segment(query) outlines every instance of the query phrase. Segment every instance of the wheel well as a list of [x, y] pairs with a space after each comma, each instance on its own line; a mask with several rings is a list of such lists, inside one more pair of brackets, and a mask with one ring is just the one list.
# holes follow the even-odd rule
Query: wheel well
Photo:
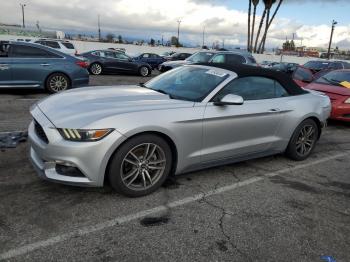
[[47, 82], [50, 77], [55, 74], [60, 74], [65, 75], [68, 79], [69, 83], [69, 87], [71, 87], [72, 83], [72, 81], [70, 77], [70, 76], [63, 72], [54, 72], [50, 74], [46, 77], [44, 84], [45, 89], [47, 89]]
[[322, 131], [322, 125], [320, 120], [316, 117], [310, 117], [304, 120], [310, 119], [314, 121], [317, 125], [319, 133], [318, 131], [318, 139], [320, 138]]
[[176, 170], [178, 158], [178, 153], [177, 148], [175, 144], [171, 138], [167, 135], [163, 133], [155, 131], [148, 131], [139, 133], [127, 138], [123, 143], [119, 145], [111, 155], [109, 159], [105, 170], [104, 179], [104, 184], [108, 184], [108, 179], [106, 179], [106, 175], [109, 169], [110, 164], [113, 157], [121, 146], [128, 141], [133, 138], [141, 135], [150, 134], [156, 135], [162, 138], [167, 142], [170, 147], [173, 159], [171, 169], [170, 175], [174, 175]]

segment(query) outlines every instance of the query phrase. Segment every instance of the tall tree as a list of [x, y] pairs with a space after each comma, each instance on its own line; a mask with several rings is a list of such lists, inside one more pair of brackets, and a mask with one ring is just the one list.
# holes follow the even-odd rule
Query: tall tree
[[248, 14], [248, 28], [247, 43], [247, 50], [250, 51], [251, 51], [250, 46], [250, 40], [252, 36], [251, 33], [251, 14], [252, 0], [247, 0], [249, 1]]
[[266, 7], [263, 12], [263, 14], [260, 21], [259, 27], [255, 41], [254, 49], [254, 53], [258, 52], [257, 51], [257, 48], [258, 42], [260, 35], [264, 22], [267, 10], [266, 11]]
[[249, 48], [250, 46], [250, 51], [253, 51], [254, 32], [255, 30], [256, 12], [256, 10], [259, 3], [259, 0], [252, 0], [253, 6], [254, 6], [253, 11], [253, 18], [251, 34], [250, 39]]
[[277, 1], [275, 0], [263, 0], [265, 6], [266, 12], [266, 20], [264, 33], [258, 49], [258, 53], [261, 53], [265, 50], [261, 48], [263, 48], [264, 38], [267, 34], [267, 33], [269, 26], [270, 16], [270, 12], [272, 5]]
[[264, 52], [266, 40], [268, 31], [275, 17], [278, 12], [283, 1], [284, 0], [279, 0], [279, 2], [276, 8], [272, 17], [269, 22], [267, 30], [263, 37], [261, 45], [263, 46], [261, 48], [263, 53], [263, 50]]

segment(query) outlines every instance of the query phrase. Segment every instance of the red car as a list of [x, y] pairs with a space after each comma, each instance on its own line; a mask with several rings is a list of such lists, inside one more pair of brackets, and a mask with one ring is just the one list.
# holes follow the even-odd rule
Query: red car
[[306, 89], [310, 89], [322, 92], [329, 96], [331, 100], [332, 104], [332, 112], [330, 118], [343, 121], [350, 122], [350, 70], [337, 70], [329, 72], [315, 80], [304, 88]]

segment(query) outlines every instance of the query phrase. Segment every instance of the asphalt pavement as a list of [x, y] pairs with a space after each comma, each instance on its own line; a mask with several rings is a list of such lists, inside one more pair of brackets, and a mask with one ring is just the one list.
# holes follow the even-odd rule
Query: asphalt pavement
[[[65, 186], [44, 181], [38, 178], [28, 160], [28, 142], [19, 143], [17, 148], [0, 150], [0, 261], [192, 261], [322, 261], [321, 256], [330, 256], [338, 262], [350, 262], [350, 125], [332, 121], [324, 131], [313, 155], [307, 161], [297, 162], [289, 160], [282, 155], [268, 157], [177, 176], [175, 180], [170, 180], [157, 192], [143, 198], [128, 198], [117, 194], [110, 188], [84, 188]], [[0, 92], [0, 131], [24, 131], [30, 122], [29, 107], [39, 99], [46, 97], [47, 93], [30, 90], [6, 90]], [[110, 75], [91, 77], [91, 84], [96, 86], [140, 83], [148, 80], [140, 77]]]

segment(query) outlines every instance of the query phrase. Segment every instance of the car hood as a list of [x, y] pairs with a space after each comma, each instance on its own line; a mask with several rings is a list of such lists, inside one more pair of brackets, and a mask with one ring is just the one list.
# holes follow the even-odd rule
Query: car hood
[[331, 93], [339, 95], [348, 96], [350, 96], [350, 89], [345, 87], [336, 86], [324, 84], [312, 83], [308, 85], [305, 88], [320, 91], [326, 93]]
[[179, 60], [175, 61], [171, 61], [165, 62], [162, 64], [166, 66], [177, 67], [183, 65], [189, 64], [192, 62], [185, 60]]
[[167, 95], [145, 88], [138, 86], [112, 86], [108, 87], [91, 87], [75, 89], [51, 96], [38, 102], [37, 105], [50, 121], [58, 128], [86, 128], [91, 124], [104, 118], [128, 113], [145, 111], [169, 109], [193, 106], [193, 102], [171, 99]]

